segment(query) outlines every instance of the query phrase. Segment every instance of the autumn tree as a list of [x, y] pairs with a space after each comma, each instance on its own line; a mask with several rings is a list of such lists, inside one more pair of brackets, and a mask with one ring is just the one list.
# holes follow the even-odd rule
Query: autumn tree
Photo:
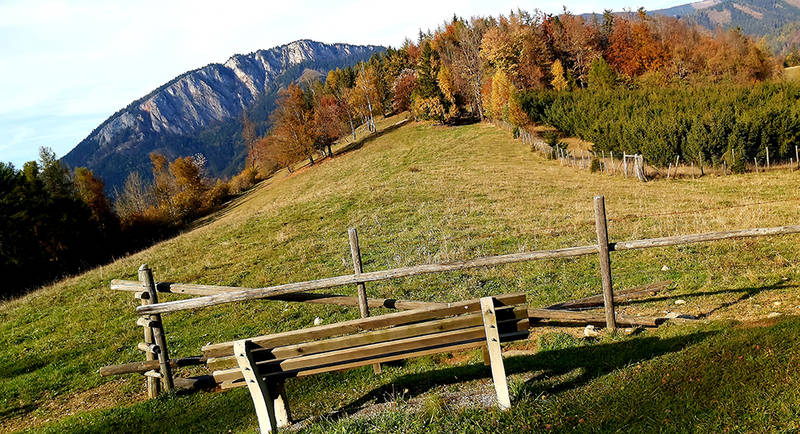
[[416, 86], [417, 80], [415, 71], [412, 69], [405, 69], [396, 78], [392, 86], [392, 107], [395, 112], [400, 112], [409, 110], [411, 103], [411, 98]]
[[600, 41], [600, 34], [594, 26], [588, 25], [582, 17], [571, 14], [565, 11], [561, 16], [552, 18], [548, 27], [555, 57], [561, 60], [563, 66], [576, 81], [580, 85], [585, 84], [585, 76], [592, 62], [601, 56]]
[[275, 138], [275, 144], [283, 148], [281, 152], [287, 156], [301, 156], [310, 160], [310, 165], [314, 164], [315, 143], [313, 133], [313, 115], [308, 105], [302, 90], [298, 85], [291, 83], [287, 89], [281, 92], [276, 108], [271, 115], [273, 126], [269, 134]]
[[437, 36], [436, 40], [439, 53], [450, 74], [452, 74], [453, 94], [463, 98], [470, 111], [479, 118], [484, 118], [484, 113], [481, 95], [481, 88], [483, 77], [483, 61], [480, 56], [481, 44], [485, 32], [490, 27], [489, 19], [474, 17], [470, 22], [454, 17], [453, 21], [444, 27]]
[[109, 224], [113, 223], [115, 219], [110, 203], [104, 191], [104, 183], [100, 178], [96, 177], [92, 171], [84, 167], [75, 168], [74, 182], [79, 196], [92, 212], [92, 217], [104, 231]]
[[382, 98], [379, 85], [379, 74], [374, 65], [365, 66], [363, 62], [359, 66], [359, 70], [355, 81], [355, 85], [350, 93], [350, 104], [360, 112], [368, 127], [369, 131], [374, 132], [376, 129], [374, 118], [375, 111], [382, 111]]
[[315, 131], [315, 136], [321, 147], [327, 150], [327, 155], [333, 157], [333, 152], [331, 146], [334, 142], [346, 133], [346, 126], [343, 122], [345, 118], [343, 111], [336, 98], [332, 95], [328, 94], [320, 97], [314, 108], [313, 115], [313, 127]]
[[551, 70], [551, 74], [553, 78], [551, 82], [552, 87], [559, 91], [567, 90], [568, 83], [564, 75], [564, 70], [560, 60], [556, 60], [552, 65]]
[[177, 187], [174, 179], [169, 171], [169, 163], [165, 155], [154, 152], [149, 155], [152, 167], [153, 183], [153, 193], [157, 207], [159, 207], [172, 217], [173, 212], [172, 199], [177, 192]]
[[356, 113], [353, 107], [349, 102], [351, 89], [355, 81], [350, 79], [350, 75], [337, 68], [329, 72], [326, 79], [325, 86], [329, 93], [335, 97], [340, 110], [339, 113], [346, 118], [351, 130], [353, 141], [357, 140], [355, 120], [354, 118]]
[[193, 217], [202, 211], [203, 199], [203, 195], [209, 188], [204, 181], [201, 172], [201, 168], [197, 161], [191, 157], [176, 158], [169, 166], [169, 172], [175, 180], [177, 191], [172, 199], [172, 201], [176, 209], [177, 215], [181, 218]]
[[495, 119], [508, 119], [508, 104], [513, 85], [507, 74], [504, 70], [497, 70], [492, 78], [491, 93], [491, 111]]

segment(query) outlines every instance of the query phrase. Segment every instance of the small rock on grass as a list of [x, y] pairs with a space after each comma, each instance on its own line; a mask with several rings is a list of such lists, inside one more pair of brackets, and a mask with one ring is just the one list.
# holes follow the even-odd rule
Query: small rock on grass
[[782, 315], [782, 313], [776, 312], [770, 312], [767, 316], [767, 318], [773, 318], [778, 317]]
[[589, 337], [595, 337], [600, 335], [600, 331], [593, 325], [587, 325], [584, 329], [584, 336]]
[[323, 321], [320, 317], [316, 317], [313, 322], [314, 326], [316, 326], [321, 325]]
[[678, 312], [670, 312], [665, 315], [665, 318], [672, 319], [681, 319], [694, 320], [698, 319], [697, 317], [689, 314], [682, 314]]
[[677, 305], [681, 305], [686, 303], [686, 301], [681, 299], [678, 299], [677, 301], [676, 299], [674, 303]]
[[665, 266], [662, 266], [661, 271], [665, 272], [670, 270], [670, 266], [669, 268], [667, 265], [663, 265]]

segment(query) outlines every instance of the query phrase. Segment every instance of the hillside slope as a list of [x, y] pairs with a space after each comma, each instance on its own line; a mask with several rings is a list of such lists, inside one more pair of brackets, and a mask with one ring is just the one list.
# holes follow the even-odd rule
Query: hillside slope
[[328, 44], [307, 40], [300, 40], [285, 45], [244, 55], [234, 55], [223, 64], [213, 64], [182, 74], [145, 96], [133, 102], [102, 123], [62, 159], [70, 167], [86, 166], [103, 178], [108, 188], [119, 185], [131, 171], [139, 171], [145, 176], [149, 176], [149, 152], [158, 151], [172, 158], [202, 153], [207, 157], [209, 174], [213, 176], [229, 175], [241, 169], [246, 151], [241, 138], [241, 115], [244, 110], [250, 110], [256, 120], [266, 119], [274, 106], [277, 90], [300, 77], [305, 71], [314, 70], [323, 71], [353, 64], [385, 49], [383, 47], [340, 44]]
[[[172, 430], [245, 431], [257, 426], [246, 390], [170, 397], [144, 403], [142, 377], [100, 378], [96, 373], [99, 366], [142, 359], [135, 346], [141, 339], [131, 295], [108, 290], [111, 278], [134, 279], [140, 263], [149, 263], [158, 280], [246, 286], [260, 286], [348, 273], [351, 268], [346, 228], [358, 227], [365, 271], [527, 250], [588, 244], [594, 241], [591, 200], [598, 193], [606, 194], [612, 240], [796, 223], [800, 218], [795, 173], [777, 172], [640, 184], [633, 181], [562, 167], [533, 153], [505, 132], [484, 123], [450, 128], [413, 123], [348, 146], [338, 157], [288, 176], [281, 172], [191, 231], [142, 252], [0, 305], [0, 431], [35, 426], [54, 432], [79, 429], [91, 432], [157, 429], [167, 419]], [[786, 366], [800, 351], [798, 320], [791, 320], [769, 328], [730, 329], [725, 321], [697, 327], [672, 327], [614, 339], [604, 338], [597, 347], [546, 329], [520, 348], [539, 349], [537, 356], [509, 361], [516, 410], [506, 415], [482, 408], [492, 389], [478, 352], [390, 365], [380, 377], [365, 369], [295, 380], [287, 384], [295, 418], [299, 419], [387, 404], [377, 415], [351, 421], [311, 421], [313, 430], [366, 431], [397, 427], [419, 432], [432, 413], [446, 426], [544, 429], [545, 425], [582, 418], [595, 430], [616, 426], [637, 415], [635, 401], [648, 397], [649, 415], [681, 407], [683, 415], [671, 416], [673, 430], [687, 429], [702, 416], [711, 430], [733, 424], [743, 431], [757, 430], [764, 421], [790, 426], [800, 413], [800, 374]], [[800, 253], [796, 236], [616, 253], [612, 262], [617, 289], [670, 278], [676, 282], [673, 291], [652, 301], [622, 305], [625, 314], [657, 314], [677, 310], [716, 321], [764, 318], [772, 312], [797, 315]], [[423, 276], [367, 286], [368, 296], [450, 301], [501, 292], [526, 291], [533, 307], [599, 292], [600, 281], [594, 257]], [[317, 316], [327, 323], [359, 316], [352, 308], [256, 301], [164, 316], [172, 357], [195, 355], [204, 343], [309, 326]], [[659, 382], [666, 369], [687, 367], [686, 374], [701, 371], [708, 355], [717, 365], [705, 367], [712, 375], [685, 378], [712, 391], [694, 396], [688, 385]], [[663, 425], [660, 417], [640, 420], [634, 427], [652, 430]], [[753, 402], [737, 409], [727, 405], [707, 408], [708, 402], [741, 402], [735, 395]], [[733, 348], [748, 364], [731, 365], [726, 355]], [[750, 353], [755, 338], [773, 352]], [[338, 292], [354, 294], [355, 288], [342, 288]], [[602, 408], [594, 402], [617, 403]], [[720, 385], [719, 379], [740, 381]], [[398, 121], [387, 119], [381, 129]]]

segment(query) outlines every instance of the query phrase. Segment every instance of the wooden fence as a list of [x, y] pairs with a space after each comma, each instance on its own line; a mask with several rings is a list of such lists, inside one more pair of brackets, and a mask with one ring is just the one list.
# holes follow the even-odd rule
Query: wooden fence
[[[598, 255], [602, 286], [604, 321], [608, 330], [615, 330], [618, 323], [630, 325], [658, 325], [655, 318], [625, 317], [614, 313], [614, 301], [620, 294], [614, 294], [610, 252], [661, 247], [739, 238], [793, 234], [800, 233], [800, 225], [738, 230], [615, 242], [608, 239], [607, 223], [604, 196], [596, 196], [594, 200], [595, 232], [597, 244], [557, 249], [524, 252], [476, 258], [457, 262], [427, 264], [367, 272], [363, 272], [357, 232], [352, 228], [348, 231], [354, 270], [352, 274], [258, 288], [249, 288], [164, 282], [155, 284], [150, 269], [143, 265], [139, 272], [139, 281], [112, 280], [111, 285], [112, 290], [132, 291], [142, 304], [135, 309], [140, 317], [136, 324], [144, 328], [144, 342], [138, 345], [148, 359], [144, 362], [108, 367], [111, 374], [139, 372], [146, 368], [149, 396], [155, 396], [158, 392], [157, 379], [161, 379], [165, 391], [172, 388], [171, 367], [204, 363], [198, 358], [169, 359], [161, 314], [172, 312], [195, 309], [248, 300], [263, 299], [358, 306], [362, 317], [368, 317], [370, 308], [382, 307], [405, 309], [441, 306], [441, 303], [374, 298], [368, 298], [366, 288], [368, 282], [382, 281], [430, 273], [446, 272], [524, 262], [536, 260]], [[595, 322], [599, 319], [596, 314], [563, 310], [556, 306], [544, 309], [528, 309], [531, 320], [550, 319], [572, 321]], [[328, 294], [309, 294], [304, 292], [353, 285], [357, 290], [357, 297]], [[158, 303], [157, 292], [193, 295], [198, 297]]]
[[[623, 154], [621, 159], [615, 159], [613, 151], [604, 151], [596, 152], [589, 150], [570, 151], [563, 143], [554, 147], [545, 142], [540, 136], [524, 127], [515, 127], [504, 120], [495, 120], [495, 125], [513, 134], [525, 144], [530, 146], [532, 151], [537, 151], [547, 158], [558, 159], [561, 165], [581, 169], [591, 169], [593, 159], [598, 161], [596, 169], [603, 173], [610, 175], [622, 174], [626, 178], [631, 177], [643, 182], [648, 180], [646, 164], [641, 154]], [[696, 161], [681, 160], [680, 156], [675, 156], [675, 163], [670, 162], [665, 169], [648, 166], [652, 176], [675, 180], [679, 177], [690, 177], [694, 179], [705, 175], [703, 155], [698, 155]], [[760, 163], [758, 158], [754, 157], [752, 163], [744, 162], [745, 170], [757, 173], [775, 169], [788, 169], [792, 171], [800, 168], [800, 146], [795, 145], [795, 157], [789, 159], [788, 165], [784, 159], [783, 164], [771, 161], [769, 147], [764, 147], [764, 158]], [[735, 149], [730, 149], [719, 157], [717, 165], [709, 164], [706, 168], [713, 172], [725, 176], [732, 172], [731, 164], [736, 161], [737, 155]]]

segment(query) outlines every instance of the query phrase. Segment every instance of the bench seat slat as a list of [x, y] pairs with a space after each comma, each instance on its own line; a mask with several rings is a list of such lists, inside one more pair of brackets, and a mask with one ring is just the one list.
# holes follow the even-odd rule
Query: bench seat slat
[[[287, 359], [279, 361], [268, 361], [257, 364], [263, 376], [276, 375], [284, 375], [288, 372], [336, 367], [332, 370], [347, 369], [336, 365], [357, 363], [362, 361], [402, 354], [408, 354], [415, 351], [438, 348], [442, 352], [452, 351], [450, 346], [474, 342], [485, 342], [485, 334], [484, 329], [482, 325], [462, 329], [366, 345]], [[530, 322], [525, 318], [504, 321], [505, 336], [519, 332], [526, 333]], [[218, 383], [243, 377], [238, 367], [230, 369], [214, 371], [213, 376]]]
[[[255, 337], [250, 340], [255, 347], [270, 348], [290, 345], [347, 334], [378, 329], [468, 313], [480, 312], [480, 300], [471, 300], [462, 302], [452, 303], [442, 307], [417, 309], [320, 326], [274, 334]], [[205, 345], [202, 350], [205, 357], [210, 358], [229, 356], [233, 355], [233, 342]], [[510, 306], [525, 303], [526, 297], [524, 293], [518, 294], [506, 294], [495, 297], [496, 306]]]
[[[474, 341], [431, 348], [425, 348], [415, 351], [409, 351], [398, 354], [393, 354], [330, 366], [320, 367], [286, 373], [286, 376], [290, 376], [303, 377], [322, 373], [346, 370], [371, 365], [375, 363], [382, 363], [419, 357], [435, 354], [459, 351], [477, 348], [486, 345], [485, 338]], [[224, 379], [216, 380], [222, 390], [246, 386], [242, 378], [240, 372], [239, 377], [233, 376], [232, 379]], [[522, 339], [527, 336], [527, 331], [512, 333], [501, 335], [501, 342]]]
[[[425, 335], [482, 325], [482, 317], [480, 313], [476, 313], [438, 320], [434, 320], [401, 326], [323, 340], [268, 349], [252, 351], [253, 357], [258, 362], [269, 360], [280, 360], [371, 344], [393, 340]], [[527, 318], [527, 312], [525, 307], [508, 307], [497, 309], [498, 317], [502, 320]], [[207, 365], [210, 370], [220, 370], [237, 366], [236, 359], [232, 356], [209, 359]]]

